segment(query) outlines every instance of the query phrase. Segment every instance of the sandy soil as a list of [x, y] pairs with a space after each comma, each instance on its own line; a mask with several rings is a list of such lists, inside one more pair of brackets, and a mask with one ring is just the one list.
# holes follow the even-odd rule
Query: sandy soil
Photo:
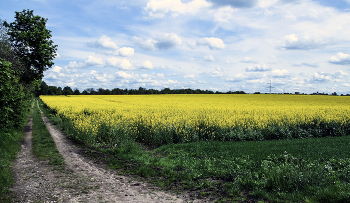
[[[30, 120], [26, 129], [25, 138], [21, 146], [21, 151], [17, 154], [18, 157], [13, 166], [13, 170], [16, 175], [16, 183], [12, 189], [17, 197], [16, 202], [192, 202], [187, 195], [176, 195], [162, 191], [148, 183], [141, 182], [131, 177], [118, 175], [114, 170], [108, 170], [106, 165], [99, 163], [83, 154], [81, 149], [75, 145], [57, 128], [42, 114], [42, 118], [46, 124], [48, 129], [56, 144], [58, 150], [65, 159], [65, 170], [56, 169], [44, 161], [42, 161], [32, 155], [32, 120]], [[193, 202], [200, 202], [199, 199]]]

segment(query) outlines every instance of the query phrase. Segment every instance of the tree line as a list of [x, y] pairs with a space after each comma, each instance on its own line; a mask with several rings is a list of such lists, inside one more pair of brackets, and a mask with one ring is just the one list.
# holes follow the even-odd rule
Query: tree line
[[175, 89], [165, 88], [161, 90], [155, 89], [148, 89], [141, 87], [137, 89], [127, 89], [115, 88], [111, 90], [109, 89], [105, 89], [101, 88], [97, 89], [92, 88], [88, 88], [80, 92], [78, 88], [74, 88], [74, 91], [71, 87], [67, 86], [63, 88], [54, 86], [49, 86], [43, 81], [42, 81], [39, 88], [36, 92], [36, 96], [45, 95], [127, 95], [160, 94], [247, 94], [243, 91], [227, 92], [214, 91], [210, 90], [192, 89], [188, 88], [186, 89]]
[[[109, 89], [97, 88], [99, 89], [89, 88], [86, 89], [81, 92], [78, 88], [74, 88], [74, 91], [71, 87], [67, 86], [63, 88], [54, 86], [48, 86], [43, 80], [38, 88], [35, 93], [37, 97], [41, 95], [100, 95], [140, 95], [149, 94], [147, 95], [156, 94], [248, 94], [243, 91], [232, 91], [224, 92], [208, 90], [194, 89], [186, 88], [188, 89], [175, 89], [165, 88], [160, 90], [156, 89], [148, 89], [141, 87], [137, 89], [129, 89], [115, 88], [111, 90]], [[309, 95], [331, 95], [335, 96], [339, 95], [335, 92], [330, 94], [316, 92]], [[294, 95], [308, 95], [304, 93], [295, 92]], [[270, 94], [268, 93], [254, 92], [253, 94]], [[342, 94], [339, 96], [350, 96], [350, 94]], [[283, 94], [281, 93], [269, 93], [272, 94]], [[294, 94], [292, 93], [282, 93], [285, 94]]]

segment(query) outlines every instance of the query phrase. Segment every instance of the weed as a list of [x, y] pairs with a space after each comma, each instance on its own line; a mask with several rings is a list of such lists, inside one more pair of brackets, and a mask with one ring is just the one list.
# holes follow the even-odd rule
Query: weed
[[55, 143], [52, 138], [46, 127], [45, 123], [43, 121], [39, 110], [37, 106], [34, 107], [33, 118], [33, 153], [40, 158], [44, 160], [49, 160], [49, 164], [57, 166], [62, 169], [62, 167], [64, 163], [64, 159], [57, 149]]

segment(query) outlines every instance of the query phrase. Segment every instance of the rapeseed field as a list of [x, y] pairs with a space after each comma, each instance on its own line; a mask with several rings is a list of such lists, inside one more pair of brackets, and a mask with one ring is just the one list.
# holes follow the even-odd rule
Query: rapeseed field
[[[109, 156], [109, 166], [130, 173], [140, 175], [158, 186], [178, 191], [189, 190], [197, 197], [205, 197], [213, 201], [230, 202], [349, 202], [350, 196], [350, 146], [349, 103], [350, 97], [298, 95], [141, 95], [97, 96], [40, 96], [45, 105], [51, 110], [46, 113], [54, 124], [62, 128], [69, 137]], [[94, 152], [87, 149], [88, 154]]]
[[234, 140], [255, 140], [288, 139], [314, 137], [339, 136], [349, 134], [350, 128], [350, 97], [309, 95], [117, 95], [105, 96], [90, 95], [88, 96], [39, 96], [42, 100], [58, 117], [70, 121], [75, 134], [91, 144], [108, 145], [116, 145], [118, 141], [116, 133], [130, 137], [139, 142], [153, 146], [160, 146], [165, 144], [190, 142], [208, 140], [219, 140], [223, 141]]

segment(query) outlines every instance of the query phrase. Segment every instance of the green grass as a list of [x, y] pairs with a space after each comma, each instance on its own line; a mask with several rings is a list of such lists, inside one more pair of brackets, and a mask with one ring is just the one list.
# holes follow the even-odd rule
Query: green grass
[[350, 158], [350, 136], [345, 136], [341, 137], [330, 137], [318, 138], [302, 139], [286, 140], [252, 141], [243, 142], [237, 141], [219, 142], [221, 141], [213, 141], [179, 144], [173, 144], [160, 147], [154, 152], [175, 156], [179, 154], [183, 155], [188, 154], [193, 156], [197, 156], [202, 158], [209, 157], [220, 159], [234, 157], [249, 156], [252, 160], [257, 161], [265, 158], [271, 154], [281, 154], [286, 151], [290, 154], [308, 159], [320, 159], [343, 158]]
[[[350, 136], [279, 140], [253, 141], [201, 141], [189, 143], [164, 145], [153, 150], [139, 144], [126, 137], [123, 141], [112, 147], [107, 145], [101, 146], [74, 131], [69, 121], [59, 118], [51, 118], [72, 138], [91, 147], [110, 155], [110, 167], [118, 169], [127, 174], [136, 174], [161, 187], [178, 191], [189, 191], [197, 197], [207, 197], [221, 201], [241, 201], [250, 200], [255, 201], [290, 202], [349, 202], [350, 196]], [[114, 137], [122, 136], [117, 133]], [[106, 128], [106, 133], [110, 133]], [[283, 135], [279, 137], [289, 137]]]
[[0, 129], [0, 202], [10, 202], [11, 194], [8, 189], [14, 182], [14, 178], [11, 169], [12, 162], [16, 159], [17, 154], [20, 149], [21, 141], [23, 140], [24, 132], [24, 126], [27, 125], [30, 112], [28, 107], [28, 112], [24, 114], [22, 124], [15, 128], [10, 129], [6, 130], [8, 132], [4, 133], [5, 129]]
[[43, 160], [49, 160], [49, 164], [55, 165], [59, 167], [62, 167], [64, 163], [64, 159], [57, 149], [55, 143], [46, 127], [46, 126], [41, 117], [40, 111], [39, 110], [37, 106], [35, 104], [34, 108], [33, 117], [33, 154], [34, 154], [38, 157]]
[[328, 190], [338, 191], [337, 196], [340, 202], [350, 198], [350, 189], [344, 189], [349, 186], [350, 176], [350, 136], [342, 137], [331, 137], [297, 140], [265, 141], [235, 142], [218, 142], [212, 141], [163, 146], [153, 151], [154, 154], [161, 154], [163, 157], [159, 159], [158, 166], [163, 169], [167, 168], [176, 172], [174, 176], [183, 180], [186, 185], [191, 180], [197, 180], [198, 183], [208, 179], [219, 180], [223, 182], [222, 188], [216, 188], [227, 195], [241, 195], [241, 191], [250, 190], [251, 198], [256, 197], [263, 197], [267, 199], [278, 200], [286, 198], [292, 200], [299, 200], [316, 199], [323, 195], [322, 201], [337, 202], [333, 197], [327, 196], [332, 193]]

